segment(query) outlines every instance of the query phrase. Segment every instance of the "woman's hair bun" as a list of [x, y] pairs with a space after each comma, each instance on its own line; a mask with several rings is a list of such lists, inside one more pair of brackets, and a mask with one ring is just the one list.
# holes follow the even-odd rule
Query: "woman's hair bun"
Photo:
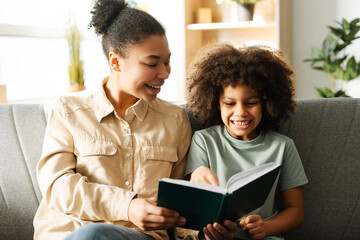
[[95, 33], [101, 35], [102, 35], [106, 34], [108, 29], [122, 10], [127, 7], [127, 3], [123, 0], [97, 0], [95, 3], [91, 12], [92, 16], [92, 19], [89, 25], [89, 28], [94, 26], [95, 30]]

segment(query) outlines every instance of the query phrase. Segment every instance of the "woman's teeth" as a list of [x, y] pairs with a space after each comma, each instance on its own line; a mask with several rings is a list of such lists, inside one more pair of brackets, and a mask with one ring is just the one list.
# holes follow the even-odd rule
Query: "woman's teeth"
[[155, 86], [148, 84], [144, 84], [147, 86], [152, 88], [159, 89], [162, 87], [160, 86]]

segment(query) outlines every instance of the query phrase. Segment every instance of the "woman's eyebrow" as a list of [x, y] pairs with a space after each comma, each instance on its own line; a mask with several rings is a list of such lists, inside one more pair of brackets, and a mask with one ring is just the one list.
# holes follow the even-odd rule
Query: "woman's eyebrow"
[[[143, 58], [149, 58], [160, 59], [160, 56], [156, 55], [149, 55]], [[169, 59], [171, 56], [171, 52], [168, 56]]]

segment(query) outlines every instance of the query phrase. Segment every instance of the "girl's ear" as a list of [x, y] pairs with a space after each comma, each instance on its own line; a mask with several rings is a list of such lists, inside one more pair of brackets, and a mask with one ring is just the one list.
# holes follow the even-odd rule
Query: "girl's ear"
[[110, 51], [109, 54], [109, 61], [111, 69], [117, 72], [120, 72], [121, 70], [120, 66], [121, 60], [122, 58], [116, 53], [112, 51]]

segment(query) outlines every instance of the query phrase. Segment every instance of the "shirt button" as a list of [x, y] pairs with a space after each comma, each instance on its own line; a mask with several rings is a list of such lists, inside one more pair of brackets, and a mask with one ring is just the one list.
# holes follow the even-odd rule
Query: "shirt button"
[[128, 182], [127, 180], [125, 183], [126, 186], [129, 186], [130, 184], [129, 180]]
[[128, 159], [131, 155], [130, 153], [126, 153], [125, 155]]
[[132, 114], [132, 110], [130, 108], [128, 111], [128, 114]]

